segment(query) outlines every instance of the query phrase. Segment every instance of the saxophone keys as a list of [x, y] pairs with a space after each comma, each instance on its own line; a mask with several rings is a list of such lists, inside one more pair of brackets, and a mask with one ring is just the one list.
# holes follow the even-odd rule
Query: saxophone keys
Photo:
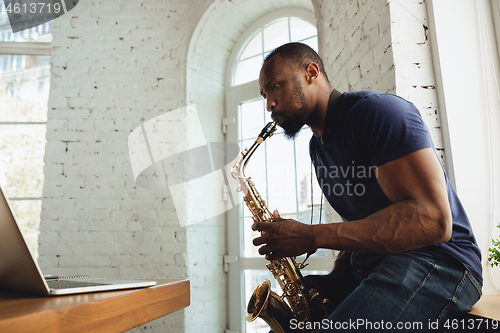
[[266, 266], [271, 273], [274, 275], [272, 276], [276, 275], [276, 270], [274, 266], [275, 265], [271, 265], [273, 264], [271, 263], [267, 264]]
[[269, 263], [266, 266], [272, 273], [275, 276], [280, 276], [285, 274], [284, 268], [280, 263], [279, 261], [274, 260]]
[[297, 293], [297, 289], [295, 285], [295, 284], [288, 283], [284, 285], [287, 296], [294, 297]]

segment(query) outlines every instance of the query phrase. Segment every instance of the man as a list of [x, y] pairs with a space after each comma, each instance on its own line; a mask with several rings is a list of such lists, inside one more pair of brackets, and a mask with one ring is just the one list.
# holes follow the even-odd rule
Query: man
[[[382, 329], [398, 331], [412, 326], [409, 331], [430, 331], [444, 325], [446, 321], [470, 310], [481, 294], [482, 281], [480, 255], [468, 218], [442, 167], [434, 149], [431, 137], [417, 109], [410, 103], [395, 95], [364, 91], [341, 94], [330, 85], [321, 60], [314, 50], [301, 43], [288, 43], [274, 50], [265, 60], [259, 78], [261, 93], [266, 100], [267, 108], [289, 138], [293, 138], [306, 123], [314, 132], [310, 142], [310, 152], [318, 180], [327, 200], [346, 222], [317, 225], [308, 225], [292, 220], [283, 220], [277, 211], [273, 213], [276, 223], [254, 223], [253, 230], [265, 231], [265, 235], [254, 239], [254, 245], [262, 245], [259, 250], [268, 260], [299, 255], [322, 248], [353, 252], [350, 261], [358, 273], [359, 284], [330, 315], [330, 326], [321, 326], [327, 332], [341, 327], [343, 332]], [[359, 319], [357, 326], [347, 325]]]

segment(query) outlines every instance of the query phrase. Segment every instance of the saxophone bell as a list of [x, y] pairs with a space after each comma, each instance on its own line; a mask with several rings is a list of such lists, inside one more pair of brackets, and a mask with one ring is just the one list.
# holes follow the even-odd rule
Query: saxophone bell
[[267, 323], [274, 333], [286, 333], [291, 332], [290, 323], [294, 317], [289, 307], [276, 293], [271, 290], [271, 284], [269, 280], [265, 279], [257, 286], [252, 295], [247, 306], [247, 312], [246, 319], [248, 322], [252, 322], [259, 317]]

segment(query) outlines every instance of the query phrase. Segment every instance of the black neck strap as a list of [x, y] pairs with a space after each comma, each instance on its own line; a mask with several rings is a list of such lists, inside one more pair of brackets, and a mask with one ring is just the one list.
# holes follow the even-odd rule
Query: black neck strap
[[320, 138], [321, 142], [323, 145], [329, 143], [331, 139], [332, 134], [332, 130], [330, 125], [340, 98], [342, 95], [342, 93], [335, 89], [334, 89], [331, 94], [329, 100], [326, 114], [325, 119], [323, 133], [321, 137]]

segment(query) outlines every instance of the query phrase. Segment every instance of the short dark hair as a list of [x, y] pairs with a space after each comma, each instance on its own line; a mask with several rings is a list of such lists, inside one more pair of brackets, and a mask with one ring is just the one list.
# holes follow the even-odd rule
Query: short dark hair
[[268, 55], [265, 57], [264, 64], [269, 60], [276, 55], [281, 55], [285, 59], [291, 60], [293, 62], [300, 68], [305, 68], [309, 63], [313, 62], [317, 64], [321, 73], [325, 76], [328, 83], [329, 81], [328, 77], [324, 68], [323, 62], [321, 58], [316, 51], [309, 46], [305, 44], [297, 42], [291, 42], [280, 46], [275, 49]]

